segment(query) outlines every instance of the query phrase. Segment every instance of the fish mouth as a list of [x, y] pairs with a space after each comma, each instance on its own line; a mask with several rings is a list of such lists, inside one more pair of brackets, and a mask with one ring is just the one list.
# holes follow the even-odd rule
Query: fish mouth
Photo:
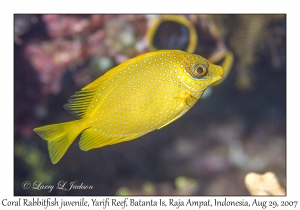
[[223, 68], [220, 66], [216, 65], [212, 65], [213, 74], [211, 78], [212, 79], [212, 83], [218, 82], [219, 81], [223, 78], [224, 72]]

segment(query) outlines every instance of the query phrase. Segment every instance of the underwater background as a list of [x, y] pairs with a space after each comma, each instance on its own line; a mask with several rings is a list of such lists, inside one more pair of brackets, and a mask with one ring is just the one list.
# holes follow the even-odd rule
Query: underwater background
[[[19, 15], [14, 15], [14, 195], [250, 195], [244, 183], [244, 176], [250, 172], [263, 173], [270, 171], [274, 173], [282, 186], [286, 186], [286, 28], [286, 15], [140, 15], [54, 15]], [[135, 140], [84, 152], [78, 148], [78, 137], [58, 164], [52, 165], [48, 155], [47, 143], [33, 132], [33, 128], [49, 124], [68, 121], [76, 119], [63, 108], [69, 97], [116, 65], [140, 54], [160, 49], [179, 49], [198, 54], [222, 66], [227, 73], [222, 82], [211, 88], [187, 114], [164, 128], [150, 133]], [[50, 193], [46, 190], [23, 189], [22, 185], [24, 181], [41, 182], [45, 185], [57, 185], [60, 181], [64, 181], [93, 186], [93, 189], [68, 191], [53, 189]]]

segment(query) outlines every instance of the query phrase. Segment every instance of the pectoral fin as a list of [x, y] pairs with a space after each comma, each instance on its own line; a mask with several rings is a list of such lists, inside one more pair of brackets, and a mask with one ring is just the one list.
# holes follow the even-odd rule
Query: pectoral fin
[[183, 106], [182, 111], [178, 113], [178, 115], [176, 117], [169, 121], [165, 124], [157, 128], [158, 129], [160, 129], [173, 122], [180, 118], [183, 115], [198, 101], [203, 93], [203, 92], [192, 93], [188, 91], [183, 91], [181, 97], [174, 97], [176, 98], [183, 101], [181, 102], [186, 104], [186, 106]]

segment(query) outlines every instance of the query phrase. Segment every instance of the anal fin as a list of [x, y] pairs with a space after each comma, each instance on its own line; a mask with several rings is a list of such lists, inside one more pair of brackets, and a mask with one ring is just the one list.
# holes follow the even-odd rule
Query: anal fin
[[126, 135], [119, 136], [121, 135], [116, 136], [113, 134], [105, 135], [94, 128], [92, 127], [91, 127], [83, 131], [80, 139], [79, 146], [81, 150], [86, 151], [96, 148], [119, 143], [132, 140], [137, 138], [147, 133], [149, 132], [147, 131], [148, 132], [135, 133], [130, 135], [124, 136]]
[[104, 135], [92, 127], [90, 127], [82, 132], [79, 144], [80, 149], [84, 151], [87, 151], [96, 148], [104, 146], [110, 144], [108, 143], [112, 138], [113, 137]]

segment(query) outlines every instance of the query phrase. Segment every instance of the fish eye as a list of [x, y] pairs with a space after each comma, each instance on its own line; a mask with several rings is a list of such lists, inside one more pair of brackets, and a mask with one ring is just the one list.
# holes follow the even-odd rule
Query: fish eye
[[196, 64], [192, 69], [192, 73], [194, 77], [199, 78], [205, 76], [207, 72], [207, 70], [206, 66], [200, 63]]

